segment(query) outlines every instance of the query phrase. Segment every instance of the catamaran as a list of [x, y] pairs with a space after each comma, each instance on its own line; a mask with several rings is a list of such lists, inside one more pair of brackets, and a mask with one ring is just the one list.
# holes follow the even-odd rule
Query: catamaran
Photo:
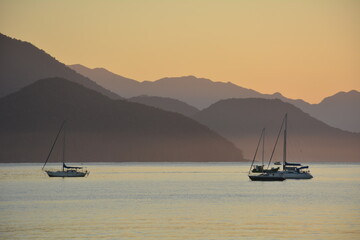
[[[310, 179], [314, 177], [310, 174], [309, 167], [310, 166], [304, 166], [299, 163], [291, 163], [287, 162], [287, 113], [286, 113], [281, 126], [274, 148], [273, 153], [276, 147], [276, 144], [281, 133], [282, 129], [284, 129], [283, 134], [284, 138], [283, 151], [283, 161], [282, 163], [278, 162], [275, 163], [275, 165], [282, 165], [282, 171], [279, 171], [279, 173], [282, 173], [285, 179]], [[269, 165], [271, 160], [270, 158]]]
[[[50, 177], [83, 177], [88, 176], [90, 172], [85, 169], [82, 167], [67, 166], [65, 163], [65, 125], [66, 121], [63, 121], [63, 122], [52, 146], [45, 162], [42, 168], [48, 175]], [[60, 135], [60, 134], [63, 130], [63, 136], [62, 157], [62, 169], [60, 170], [44, 170], [45, 166], [49, 159], [55, 146]]]
[[[263, 128], [260, 137], [254, 156], [252, 163], [249, 170], [248, 177], [253, 181], [283, 181], [286, 179], [282, 176], [284, 175], [278, 171], [279, 167], [275, 168], [267, 169], [264, 168], [264, 157], [265, 137], [265, 128]], [[260, 144], [261, 140], [262, 142], [262, 165], [254, 165], [254, 163]]]

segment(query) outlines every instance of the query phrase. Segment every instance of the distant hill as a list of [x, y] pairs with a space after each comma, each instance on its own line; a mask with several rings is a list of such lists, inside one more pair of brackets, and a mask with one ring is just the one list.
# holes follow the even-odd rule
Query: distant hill
[[229, 82], [228, 83], [218, 82], [214, 82], [208, 79], [202, 78], [198, 78], [194, 76], [186, 76], [182, 77], [171, 77], [165, 78], [152, 82], [146, 81], [141, 83], [146, 94], [154, 96], [161, 96], [174, 98], [185, 102], [200, 109], [206, 107], [220, 99], [228, 98], [228, 96], [235, 95], [238, 97], [259, 97], [260, 93], [249, 89], [243, 88]]
[[75, 65], [70, 65], [68, 66], [81, 74], [88, 77], [106, 88], [111, 89], [118, 94], [127, 98], [143, 95], [166, 97], [177, 99], [197, 108], [201, 109], [219, 100], [231, 97], [242, 97], [246, 98], [251, 97], [260, 97], [263, 95], [251, 89], [243, 88], [231, 83], [215, 82], [208, 79], [191, 76], [165, 78], [152, 82], [148, 81], [140, 82], [111, 73], [104, 69], [91, 69], [81, 65], [77, 64]]
[[25, 42], [11, 38], [0, 33], [0, 97], [1, 97], [19, 90], [23, 87], [31, 84], [40, 79], [50, 77], [62, 77], [78, 83], [114, 99], [119, 98], [119, 96], [112, 92], [104, 88], [93, 81], [79, 74], [40, 49], [27, 42]]
[[114, 92], [120, 95], [119, 92], [124, 94], [120, 96], [127, 98], [141, 95], [143, 94], [141, 90], [137, 90], [140, 85], [138, 81], [121, 76], [113, 73], [103, 68], [97, 68], [91, 69], [84, 66], [80, 64], [75, 64], [73, 65], [68, 65], [68, 67], [72, 69], [78, 73], [89, 78], [105, 88], [110, 89]]
[[340, 92], [332, 96], [325, 98], [321, 103], [312, 105], [308, 112], [313, 116], [318, 119], [326, 119], [326, 123], [332, 126], [345, 130], [356, 132], [360, 132], [360, 92], [354, 90], [347, 92]]
[[199, 111], [198, 109], [185, 103], [175, 99], [170, 98], [158, 97], [154, 96], [140, 95], [142, 96], [133, 97], [128, 99], [129, 101], [143, 104], [161, 109], [168, 111], [175, 112], [191, 117], [192, 116]]
[[[270, 94], [262, 94], [254, 90], [243, 88], [232, 83], [214, 82], [208, 79], [201, 78], [197, 78], [193, 76], [165, 78], [152, 82], [148, 81], [140, 82], [120, 76], [103, 69], [91, 69], [81, 65], [80, 64], [68, 66], [83, 75], [88, 77], [104, 87], [112, 90], [118, 94], [127, 98], [142, 95], [157, 96], [177, 99], [197, 108], [202, 109], [220, 100], [232, 98], [254, 98], [277, 99], [290, 103], [315, 117], [320, 120], [334, 127], [353, 132], [360, 132], [360, 123], [359, 119], [360, 111], [360, 102], [357, 91], [353, 91], [347, 94], [352, 96], [346, 97], [347, 101], [337, 97], [332, 100], [327, 100], [323, 103], [317, 104], [310, 104], [300, 99], [290, 99], [285, 97], [279, 93]], [[347, 93], [339, 94], [344, 97]]]
[[61, 123], [65, 118], [67, 122], [67, 159], [71, 162], [116, 162], [171, 161], [202, 162], [225, 161], [243, 161], [242, 153], [234, 145], [205, 126], [180, 114], [173, 113], [136, 103], [120, 100], [113, 100], [92, 90], [86, 88], [76, 83], [60, 78], [51, 78], [38, 81], [16, 92], [0, 99], [0, 162], [43, 162], [46, 157]]
[[[229, 99], [220, 101], [203, 110], [195, 115], [194, 119], [206, 125], [229, 139], [242, 149], [246, 158], [252, 158], [254, 153], [261, 129], [266, 126], [267, 131], [266, 146], [267, 144], [266, 154], [270, 156], [282, 119], [287, 112], [288, 114], [288, 143], [289, 161], [320, 161], [324, 162], [337, 161], [341, 162], [354, 161], [360, 161], [360, 134], [351, 133], [331, 127], [305, 113], [297, 107], [279, 100], [257, 99]], [[276, 155], [278, 160], [281, 160], [281, 152], [279, 148]], [[282, 147], [282, 137], [280, 143], [278, 147]]]

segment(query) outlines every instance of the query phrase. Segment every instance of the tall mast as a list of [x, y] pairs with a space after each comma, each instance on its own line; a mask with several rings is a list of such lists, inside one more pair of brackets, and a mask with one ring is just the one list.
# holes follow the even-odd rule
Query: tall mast
[[284, 126], [285, 118], [284, 118], [282, 122], [281, 126], [278, 132], [277, 138], [276, 139], [275, 144], [273, 148], [272, 153], [267, 166], [267, 170], [269, 167], [271, 162], [274, 155], [277, 144], [282, 132], [282, 130]]
[[262, 149], [262, 166], [264, 166], [264, 154], [265, 140], [265, 128], [263, 128], [263, 132], [262, 136], [263, 134], [262, 138], [263, 136]]
[[66, 138], [66, 128], [64, 125], [63, 140], [63, 153], [62, 160], [63, 164], [62, 171], [64, 171], [65, 159], [65, 146], [66, 146], [65, 144], [66, 140], [65, 142]]
[[283, 156], [283, 170], [285, 170], [286, 158], [286, 149], [287, 145], [286, 147], [287, 131], [287, 112], [285, 115], [284, 122], [285, 120], [284, 136], [284, 141]]
[[62, 123], [60, 128], [57, 134], [53, 144], [50, 151], [44, 164], [42, 168], [43, 170], [45, 166], [48, 161], [53, 150], [57, 140], [62, 129], [64, 127], [65, 121], [62, 122], [64, 123]]

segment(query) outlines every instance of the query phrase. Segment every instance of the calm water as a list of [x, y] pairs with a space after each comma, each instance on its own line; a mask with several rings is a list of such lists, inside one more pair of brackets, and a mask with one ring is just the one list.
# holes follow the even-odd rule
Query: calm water
[[40, 171], [41, 164], [0, 164], [0, 239], [360, 239], [360, 164], [311, 164], [312, 174], [316, 177], [311, 180], [289, 180], [282, 182], [250, 182], [247, 177], [248, 164], [234, 163], [205, 164], [195, 163], [116, 163], [112, 164], [89, 164], [88, 168], [91, 172], [88, 178], [70, 179], [49, 178]]

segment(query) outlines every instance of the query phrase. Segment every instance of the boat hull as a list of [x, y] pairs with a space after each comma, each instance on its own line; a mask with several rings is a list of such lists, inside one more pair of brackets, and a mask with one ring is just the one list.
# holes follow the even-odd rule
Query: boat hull
[[283, 177], [286, 179], [311, 179], [314, 177], [309, 173], [294, 173], [290, 172], [290, 173], [285, 171], [284, 173], [283, 171]]
[[83, 172], [75, 171], [45, 171], [48, 175], [50, 177], [80, 177], [84, 177], [88, 175], [90, 173], [87, 171]]
[[249, 175], [250, 180], [253, 181], [283, 181], [286, 179], [282, 176], [277, 174], [261, 174], [257, 175]]

